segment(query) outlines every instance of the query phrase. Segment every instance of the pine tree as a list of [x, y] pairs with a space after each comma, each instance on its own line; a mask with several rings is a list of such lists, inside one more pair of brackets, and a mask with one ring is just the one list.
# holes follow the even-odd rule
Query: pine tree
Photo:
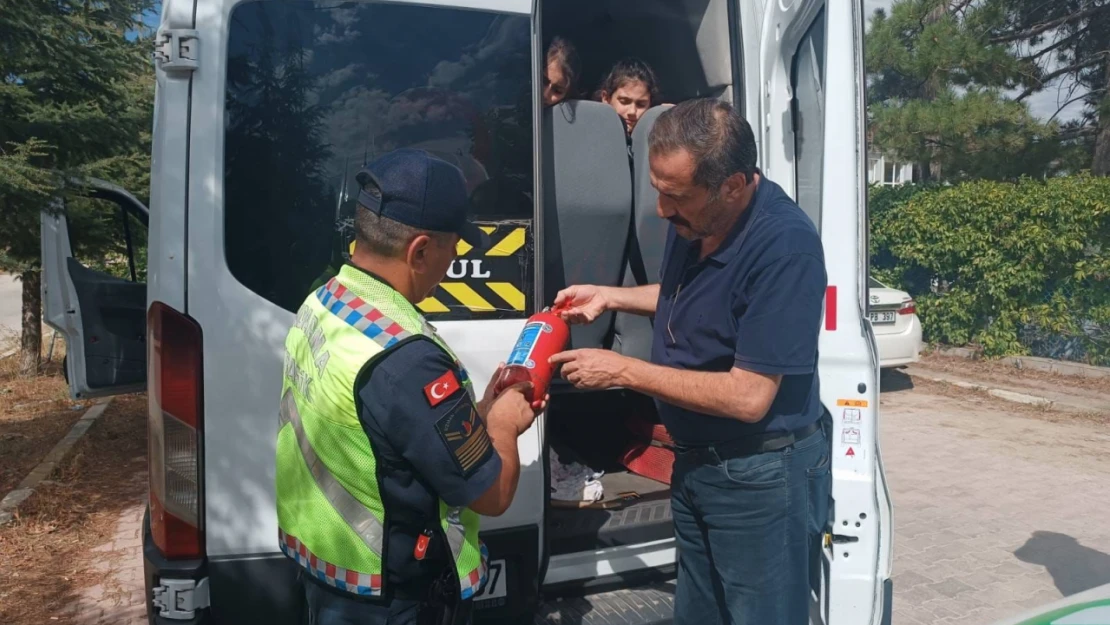
[[920, 164], [924, 180], [935, 177], [945, 180], [968, 178], [1008, 179], [1026, 174], [1043, 175], [1059, 152], [1055, 126], [1035, 120], [1024, 104], [1007, 97], [1005, 92], [1028, 86], [1032, 79], [1029, 64], [1021, 59], [1007, 42], [992, 42], [987, 34], [1003, 19], [996, 2], [977, 3], [970, 0], [903, 0], [894, 4], [889, 15], [879, 10], [872, 19], [866, 47], [871, 122], [874, 145]]
[[1079, 148], [1084, 156], [1081, 168], [1089, 168], [1097, 175], [1110, 175], [1110, 0], [988, 0], [999, 17], [989, 32], [989, 42], [1013, 46], [1027, 67], [1029, 84], [1014, 100], [1020, 101], [1050, 86], [1056, 79], [1067, 78], [1072, 86], [1071, 92], [1060, 98], [1060, 110], [1077, 101], [1085, 104], [1080, 119], [1064, 125], [1063, 136]]
[[[142, 36], [142, 16], [152, 8], [152, 0], [0, 0], [0, 265], [0, 269], [19, 274], [23, 283], [21, 357], [21, 371], [26, 374], [38, 372], [40, 361], [41, 325], [39, 211], [65, 205], [73, 228], [81, 228], [81, 201], [77, 198], [80, 179], [89, 175], [113, 180], [145, 195], [153, 95], [149, 38]], [[94, 254], [98, 246], [94, 238], [87, 249]]]

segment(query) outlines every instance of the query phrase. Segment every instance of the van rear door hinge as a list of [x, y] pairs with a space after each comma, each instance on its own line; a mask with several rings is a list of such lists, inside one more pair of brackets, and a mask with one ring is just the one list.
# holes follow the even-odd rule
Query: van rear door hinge
[[155, 41], [154, 52], [155, 61], [158, 67], [169, 72], [191, 72], [196, 70], [198, 66], [198, 46], [199, 42], [197, 30], [166, 28], [158, 30]]
[[210, 604], [208, 578], [204, 578], [199, 581], [184, 579], [170, 579], [162, 578], [159, 585], [153, 588], [153, 606], [159, 610], [159, 615], [167, 618], [184, 620], [194, 618], [197, 610], [208, 608]]

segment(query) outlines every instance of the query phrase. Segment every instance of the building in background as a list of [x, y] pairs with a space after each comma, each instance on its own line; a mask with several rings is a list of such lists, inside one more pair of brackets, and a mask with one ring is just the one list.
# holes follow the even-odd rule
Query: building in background
[[918, 179], [915, 163], [900, 160], [895, 154], [878, 150], [873, 146], [868, 147], [868, 183], [873, 184], [878, 184], [886, 186], [895, 186], [907, 183], [911, 183]]

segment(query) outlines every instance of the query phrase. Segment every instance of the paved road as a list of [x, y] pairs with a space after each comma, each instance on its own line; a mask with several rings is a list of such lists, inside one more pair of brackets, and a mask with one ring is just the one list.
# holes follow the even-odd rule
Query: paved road
[[13, 276], [5, 274], [0, 274], [0, 353], [5, 352], [4, 340], [12, 334], [18, 334], [21, 321], [21, 294], [22, 284]]
[[[894, 625], [984, 625], [1110, 581], [1110, 501], [1105, 485], [1110, 484], [1110, 436], [1105, 427], [1069, 417], [1041, 414], [938, 385], [912, 387], [909, 378], [897, 373], [884, 376], [881, 431], [884, 458], [895, 507]], [[101, 547], [105, 582], [85, 591], [69, 611], [80, 625], [140, 624], [144, 613], [139, 530], [142, 508], [139, 502], [120, 517], [115, 540]]]
[[[1105, 490], [1110, 481], [1110, 434], [1104, 425], [1035, 411], [941, 386], [919, 386], [912, 390], [886, 391], [881, 397], [883, 455], [895, 509], [894, 625], [986, 624], [1110, 581], [1110, 498]], [[885, 376], [885, 388], [910, 385], [907, 378], [898, 374]]]

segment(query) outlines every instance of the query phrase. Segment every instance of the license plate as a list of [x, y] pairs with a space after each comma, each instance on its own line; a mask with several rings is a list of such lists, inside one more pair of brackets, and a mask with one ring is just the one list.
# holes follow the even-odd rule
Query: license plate
[[503, 559], [498, 560], [494, 560], [489, 563], [487, 575], [487, 583], [481, 592], [474, 597], [475, 602], [507, 597], [506, 561]]
[[896, 322], [896, 316], [894, 312], [886, 311], [881, 312], [871, 312], [869, 316], [872, 323], [875, 324], [891, 324]]

